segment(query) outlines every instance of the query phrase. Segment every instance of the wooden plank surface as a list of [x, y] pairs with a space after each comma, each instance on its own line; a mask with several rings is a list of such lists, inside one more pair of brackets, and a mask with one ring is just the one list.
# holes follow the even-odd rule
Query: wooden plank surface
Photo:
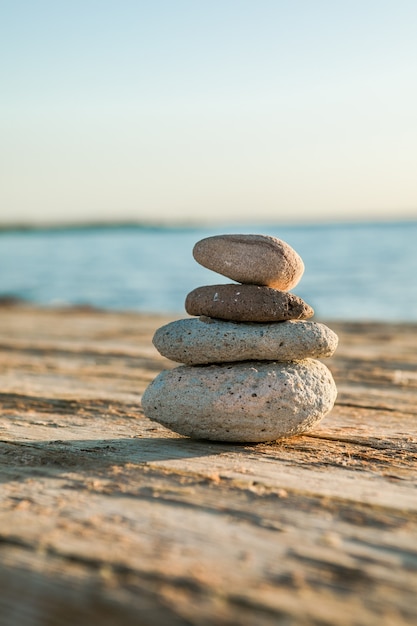
[[51, 310], [9, 306], [0, 308], [0, 626], [47, 626], [57, 624], [239, 624], [396, 625], [417, 623], [417, 324], [328, 323], [341, 336], [337, 355], [327, 361], [340, 390], [335, 409], [311, 434], [280, 442], [254, 445], [219, 444], [182, 438], [143, 417], [140, 404], [142, 391], [162, 368], [175, 366], [157, 354], [150, 342], [154, 330], [167, 320], [159, 316], [97, 312], [89, 309]]

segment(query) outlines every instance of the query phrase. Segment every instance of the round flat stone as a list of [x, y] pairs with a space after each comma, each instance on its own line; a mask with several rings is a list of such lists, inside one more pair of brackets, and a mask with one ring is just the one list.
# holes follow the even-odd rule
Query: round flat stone
[[304, 361], [285, 363], [247, 361], [243, 363], [200, 366], [183, 366], [161, 372], [146, 390], [142, 398], [142, 406], [146, 416], [180, 434], [199, 439], [241, 442], [253, 442], [270, 441], [303, 433], [312, 429], [333, 407], [337, 392], [331, 373], [325, 365], [319, 361], [309, 359]]
[[228, 234], [209, 237], [201, 240], [194, 245], [193, 254], [196, 261], [205, 267], [240, 283], [262, 285], [285, 291], [292, 289], [299, 281], [304, 271], [304, 264], [302, 260], [292, 247], [285, 242], [275, 237], [264, 235], [257, 235]]
[[330, 357], [336, 349], [338, 342], [338, 336], [324, 324], [308, 321], [290, 321], [278, 323], [238, 323], [203, 317], [201, 318], [188, 318], [172, 322], [158, 329], [153, 338], [153, 342], [160, 354], [174, 361], [191, 365], [231, 362], [251, 360], [290, 361], [308, 358], [321, 358]]
[[273, 322], [297, 319], [307, 319], [313, 316], [314, 312], [312, 308], [296, 295], [263, 286], [249, 285], [224, 284], [198, 287], [186, 296], [185, 308], [188, 314], [196, 316], [204, 316], [241, 322]]

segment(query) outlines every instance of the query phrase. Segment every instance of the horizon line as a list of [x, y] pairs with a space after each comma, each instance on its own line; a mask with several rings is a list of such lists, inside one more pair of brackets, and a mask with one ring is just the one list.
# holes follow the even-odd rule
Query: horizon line
[[382, 217], [361, 216], [349, 218], [345, 216], [328, 219], [323, 217], [314, 219], [272, 219], [262, 218], [258, 220], [241, 219], [195, 220], [190, 219], [176, 220], [163, 219], [159, 220], [145, 219], [141, 220], [129, 219], [89, 220], [57, 221], [49, 220], [32, 222], [24, 220], [13, 222], [0, 222], [0, 233], [7, 232], [80, 230], [100, 230], [130, 228], [149, 230], [154, 229], [168, 229], [172, 230], [191, 229], [207, 229], [219, 227], [262, 225], [290, 227], [338, 225], [401, 223], [412, 223], [417, 221], [417, 213], [416, 216]]

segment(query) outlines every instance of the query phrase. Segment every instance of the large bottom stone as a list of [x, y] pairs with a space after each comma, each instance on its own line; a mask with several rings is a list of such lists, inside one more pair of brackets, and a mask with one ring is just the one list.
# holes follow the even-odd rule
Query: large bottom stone
[[329, 369], [321, 362], [311, 359], [297, 362], [266, 362], [248, 361], [243, 363], [201, 366], [181, 366], [174, 369], [161, 372], [145, 391], [142, 400], [142, 406], [146, 416], [180, 434], [199, 439], [241, 442], [255, 442], [270, 441], [303, 433], [312, 429], [333, 407], [338, 392]]

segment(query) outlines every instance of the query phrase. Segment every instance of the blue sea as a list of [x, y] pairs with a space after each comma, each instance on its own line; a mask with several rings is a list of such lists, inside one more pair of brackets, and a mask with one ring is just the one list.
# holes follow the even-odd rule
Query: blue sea
[[185, 295], [197, 286], [232, 282], [198, 265], [192, 257], [192, 246], [201, 238], [220, 233], [261, 233], [278, 237], [288, 242], [303, 258], [306, 269], [302, 281], [292, 290], [315, 309], [317, 319], [346, 320], [417, 321], [417, 221], [402, 222], [295, 225], [258, 224], [208, 227], [156, 227], [129, 225], [0, 231], [0, 297], [17, 297], [33, 303], [49, 306], [87, 305], [107, 309], [162, 313], [183, 316]]

